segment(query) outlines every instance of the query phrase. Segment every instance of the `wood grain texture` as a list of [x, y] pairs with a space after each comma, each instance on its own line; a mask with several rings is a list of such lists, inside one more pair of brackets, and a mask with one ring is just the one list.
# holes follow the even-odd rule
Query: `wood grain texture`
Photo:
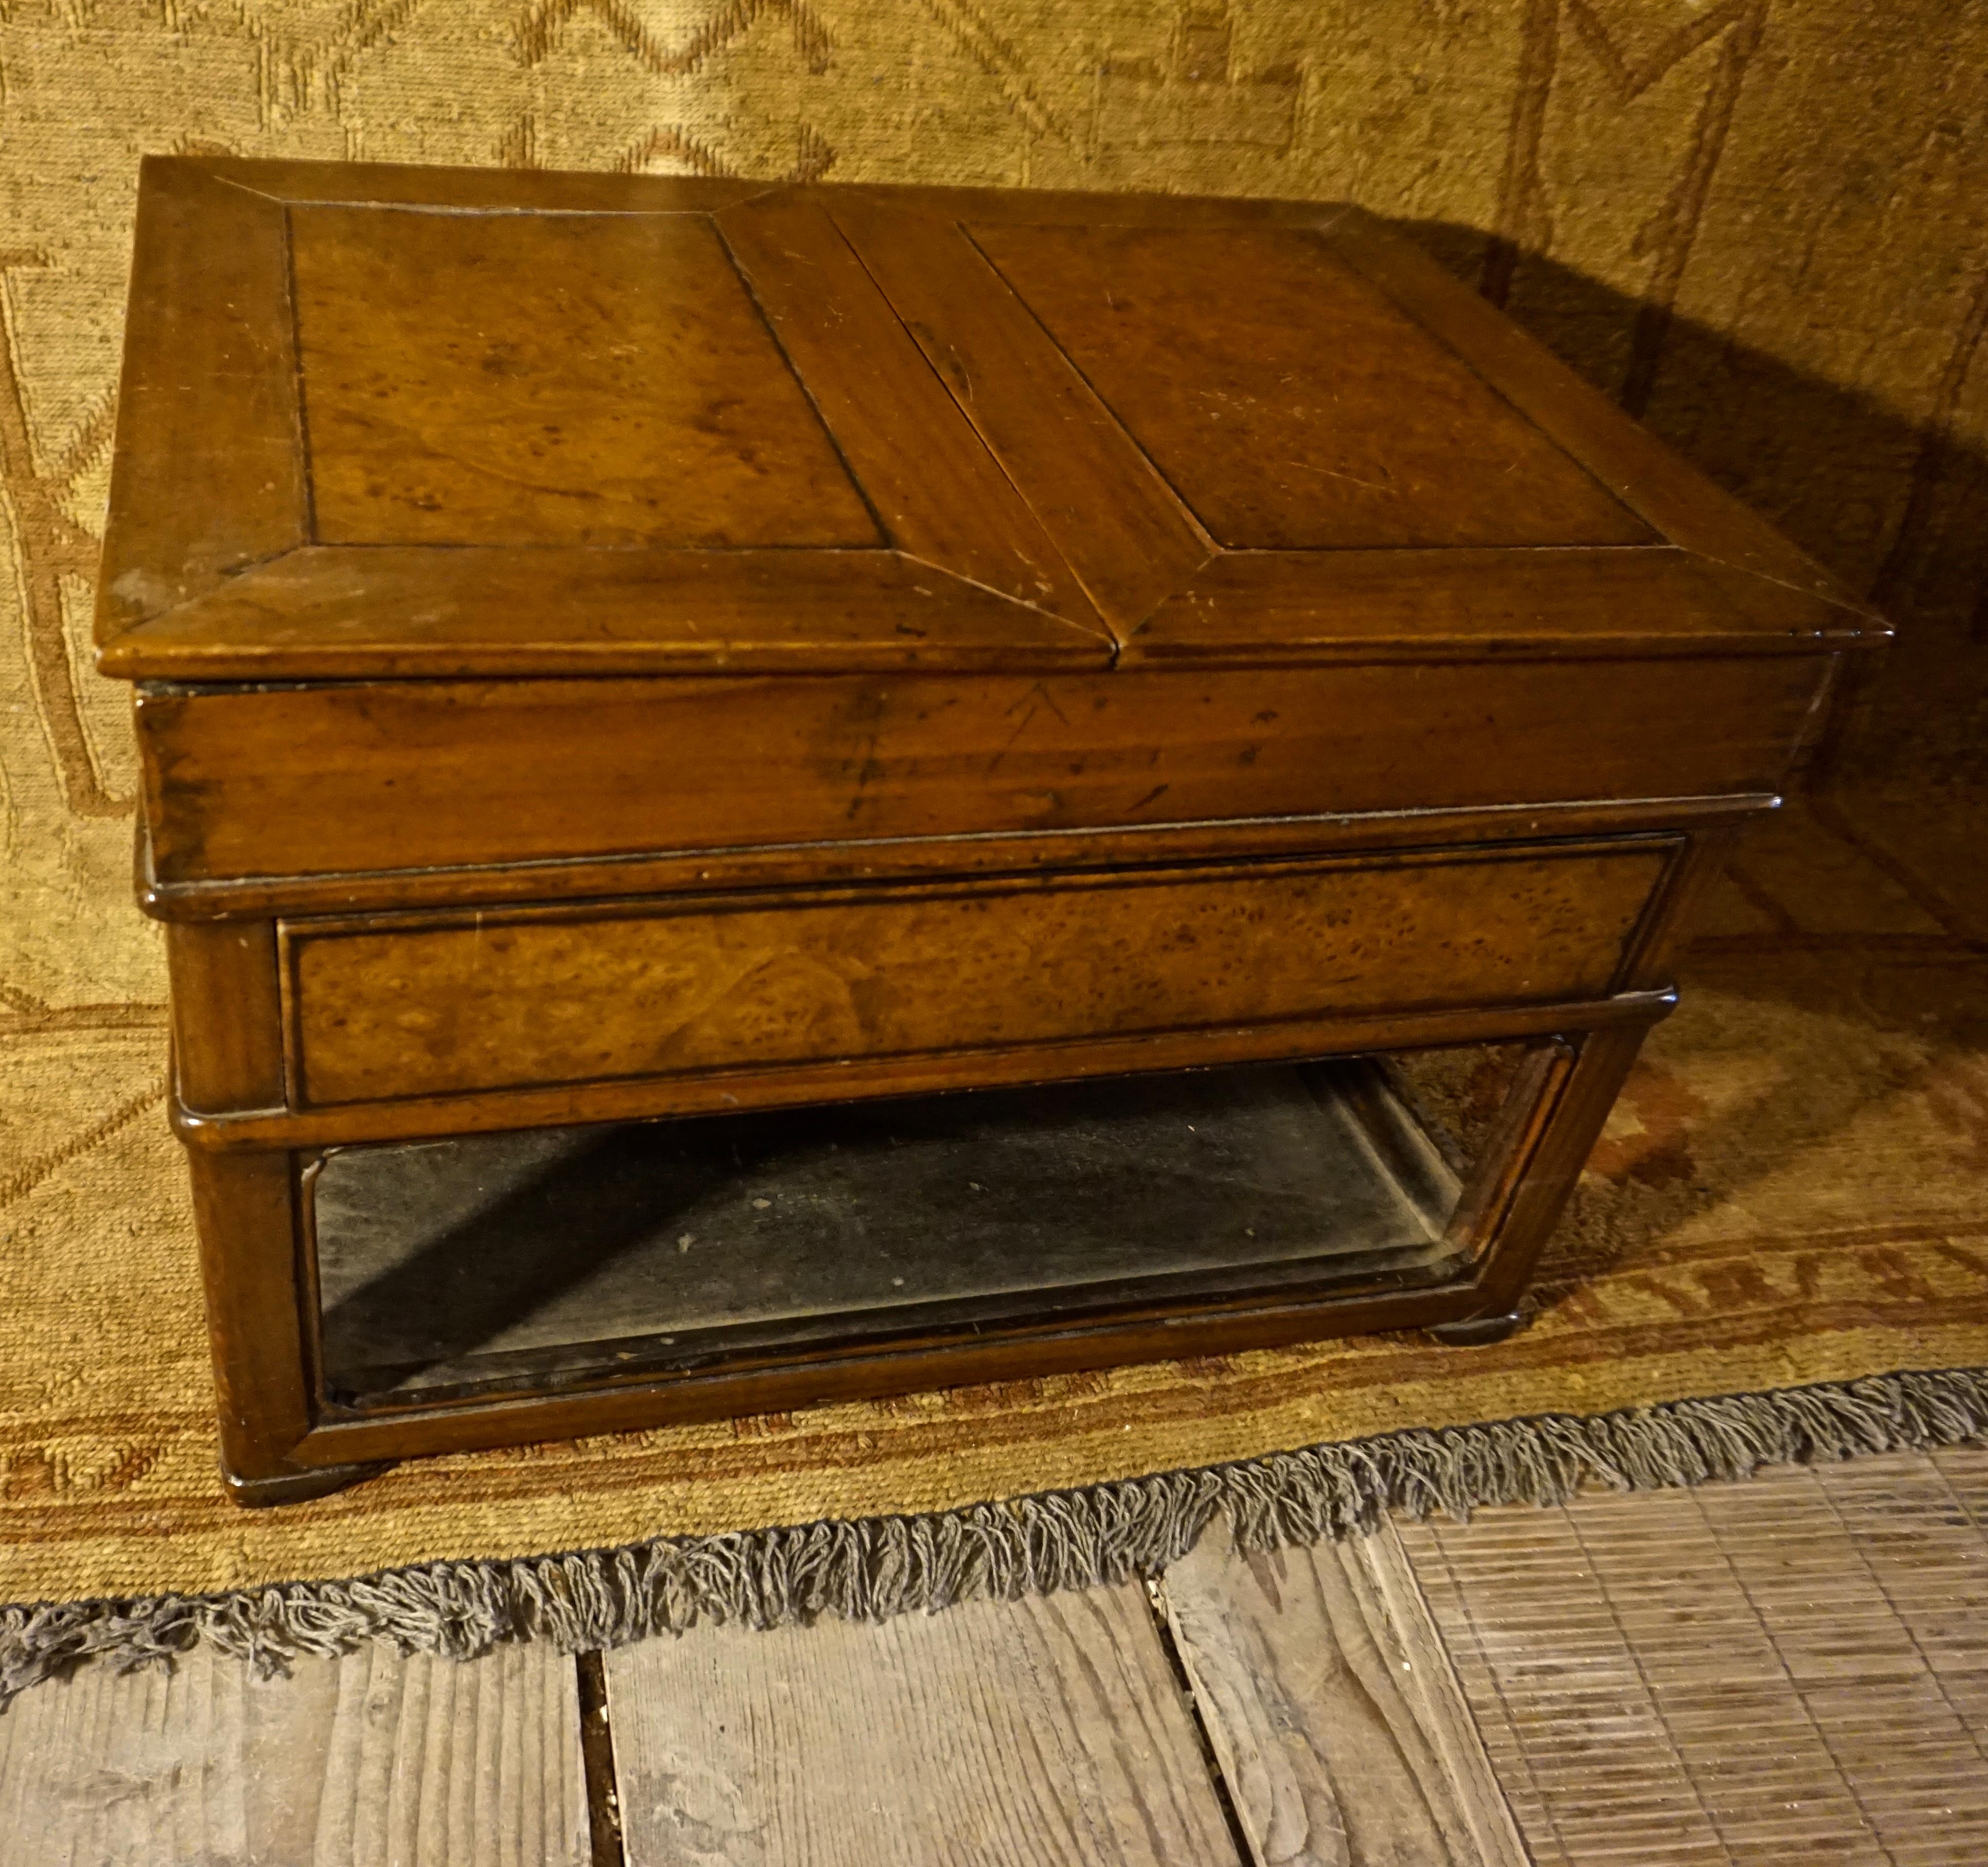
[[[608, 565], [559, 575], [612, 588], [566, 612], [546, 599], [540, 549], [844, 552], [859, 561], [887, 541], [942, 576], [926, 610], [999, 596], [1108, 651], [1159, 603], [1171, 614], [1148, 645], [1179, 661], [1291, 658], [1356, 648], [1429, 659], [1488, 636], [1501, 653], [1788, 644], [1817, 634], [1820, 573], [1453, 284], [1361, 217], [1332, 207], [879, 190], [176, 160], [147, 168], [125, 424], [120, 428], [104, 634], [111, 672], [143, 678], [619, 670], [723, 661], [736, 638], [725, 580]], [[1689, 548], [1765, 573], [1719, 618], [1620, 570], [1582, 611], [1533, 600], [1537, 548], [1655, 543], [1638, 498]], [[1456, 607], [1379, 603], [1334, 560], [1347, 548], [1486, 547], [1468, 579], [1486, 616], [1452, 638]], [[922, 634], [855, 564], [837, 615], [769, 632], [773, 660], [823, 665], [838, 639], [911, 651]], [[316, 551], [213, 604], [217, 577], [307, 541], [426, 550], [425, 575]], [[1283, 562], [1216, 567], [1190, 590], [1195, 567], [1213, 550]], [[1018, 618], [1015, 665], [1033, 665], [1040, 631]], [[221, 380], [253, 389], [205, 408]]]
[[942, 569], [1109, 637], [1067, 563], [937, 377], [828, 214], [804, 192], [787, 191], [726, 211], [718, 225], [774, 331], [806, 384], [894, 545]]
[[329, 1408], [323, 1421], [294, 1446], [286, 1472], [649, 1428], [783, 1412], [825, 1402], [872, 1399], [1148, 1361], [1168, 1361], [1383, 1331], [1417, 1328], [1475, 1314], [1479, 1300], [1473, 1288], [1456, 1284], [1378, 1292], [1351, 1279], [1334, 1280], [1319, 1294], [1148, 1302], [1128, 1317], [1088, 1324], [1051, 1317], [894, 1343], [884, 1350], [822, 1349], [803, 1358], [765, 1355], [705, 1372], [590, 1380], [570, 1388], [546, 1385], [521, 1375], [514, 1395], [499, 1388], [475, 1405], [372, 1402], [363, 1409]]
[[700, 175], [661, 175], [596, 171], [557, 172], [421, 164], [354, 163], [210, 156], [172, 159], [186, 167], [209, 172], [272, 199], [294, 205], [398, 205], [444, 210], [536, 210], [554, 213], [621, 214], [709, 213], [769, 191], [766, 182]]
[[207, 1111], [283, 1106], [286, 1101], [283, 1039], [274, 922], [265, 920], [183, 925], [168, 931], [167, 948], [174, 1033], [174, 1063], [177, 1095], [184, 1106]]
[[[266, 954], [216, 932], [179, 943], [180, 1134], [193, 1145], [228, 1469], [269, 1500], [323, 1482], [330, 1466], [539, 1430], [602, 1428], [960, 1377], [1509, 1312], [1647, 1023], [1671, 1002], [1662, 967], [1690, 817], [1771, 796], [1813, 728], [1842, 652], [1878, 634], [1719, 495], [1431, 271], [1334, 208], [859, 191], [242, 164], [147, 170], [128, 424], [113, 458], [113, 609], [103, 666], [137, 681], [150, 906], [279, 923], [286, 1107], [271, 1108]], [[474, 1412], [352, 1408], [322, 1396], [290, 1175], [321, 1145], [864, 1098], [1522, 1035], [1564, 1038], [1570, 1061], [1466, 1210], [1475, 1269], [1403, 1294], [1349, 1279], [1296, 1292], [1283, 1315], [1230, 1289], [1193, 1316], [1151, 1293], [1079, 1329], [1036, 1315], [1001, 1341], [905, 1336], [893, 1355], [833, 1354], [518, 1390]], [[1581, 810], [1615, 846], [1523, 847], [1510, 823], [1545, 807]], [[1220, 854], [1188, 868], [1153, 833], [1216, 838]], [[1349, 862], [1333, 839], [1359, 819], [1373, 839]], [[1428, 813], [1457, 824], [1456, 845], [1431, 849]]]
[[[1648, 1025], [1589, 1030], [1571, 1040], [1572, 1061], [1551, 1074], [1551, 1105], [1540, 1111], [1537, 1129], [1515, 1161], [1495, 1219], [1486, 1215], [1482, 1223], [1495, 1226], [1497, 1248], [1486, 1263], [1480, 1280], [1484, 1314], [1502, 1315], [1515, 1312], [1527, 1284], [1648, 1033]], [[1467, 1193], [1459, 1212], [1474, 1218], [1475, 1199]]]
[[881, 210], [859, 197], [836, 201], [833, 216], [964, 412], [1016, 482], [1095, 602], [1121, 638], [1163, 597], [1180, 587], [1215, 548], [1199, 524], [1078, 371], [957, 224], [925, 212]]
[[1629, 1496], [1598, 1493], [1546, 1512], [1516, 1506], [1400, 1527], [1401, 1537], [1526, 1842], [1541, 1867], [1843, 1862], [1892, 1867], [1972, 1867], [1988, 1855], [1988, 1664], [1980, 1634], [1988, 1602], [1988, 1451], [1962, 1447], [1768, 1472], [1747, 1482]]
[[872, 547], [882, 542], [834, 447], [752, 303], [707, 215], [446, 214], [368, 207], [308, 206], [291, 213], [299, 353], [318, 540], [328, 544]]
[[96, 640], [105, 644], [144, 620], [213, 588], [227, 574], [295, 546], [308, 536], [309, 497], [299, 409], [286, 216], [282, 207], [184, 163], [147, 157], [141, 169], [148, 210], [137, 240], [115, 441], [117, 458], [96, 600]]
[[1353, 209], [1334, 224], [1327, 237], [1334, 251], [1413, 316], [1425, 331], [1452, 347], [1664, 536], [1688, 550], [1821, 598], [1863, 618], [1868, 634], [1878, 639], [1889, 634], [1874, 612], [1841, 580], [1672, 452], [1496, 309], [1409, 241], [1362, 210]]
[[307, 1270], [296, 1248], [292, 1175], [289, 1157], [282, 1152], [260, 1152], [232, 1157], [189, 1159], [215, 1390], [219, 1453], [224, 1472], [257, 1478], [289, 1475], [285, 1456], [311, 1424], [310, 1378], [303, 1318], [309, 1311], [303, 1283]]
[[1781, 652], [1800, 655], [1858, 645], [1865, 639], [1859, 619], [1820, 598], [1774, 589], [1761, 580], [1670, 547], [1613, 547], [1514, 553], [1469, 549], [1231, 553], [1215, 559], [1138, 626], [1121, 663], [1276, 665], [1475, 655], [1499, 660], [1584, 654], [1639, 657]]
[[139, 901], [150, 915], [168, 924], [266, 918], [271, 912], [349, 914], [400, 908], [528, 904], [766, 886], [827, 885], [1094, 868], [1123, 862], [1175, 866], [1247, 857], [1350, 854], [1402, 847], [1494, 847], [1555, 838], [1689, 832], [1696, 843], [1773, 814], [1783, 801], [1773, 792], [1688, 797], [1285, 815], [1275, 818], [846, 840], [708, 851], [661, 851], [409, 871], [378, 871], [170, 882], [158, 878], [142, 835], [137, 871]]
[[1325, 231], [1348, 211], [1344, 204], [1329, 201], [1182, 193], [1097, 192], [1051, 188], [860, 183], [812, 188], [806, 191], [817, 198], [853, 201], [865, 206], [930, 215], [948, 224], [1050, 225], [1077, 222], [1124, 227], [1203, 227], [1264, 226]]
[[607, 549], [546, 545], [527, 551], [476, 545], [446, 550], [404, 546], [300, 548], [230, 580], [225, 587], [109, 644], [100, 661], [103, 671], [118, 674], [140, 664], [185, 681], [252, 680], [277, 670], [326, 678], [388, 675], [436, 678], [472, 672], [854, 673], [904, 668], [1002, 670], [1108, 666], [1113, 647], [1102, 635], [965, 583], [895, 551], [795, 548], [771, 550]]
[[1525, 1867], [1528, 1859], [1459, 1687], [1391, 1528], [1341, 1543], [1243, 1557], [1219, 1523], [1156, 1585], [1256, 1867]]
[[32, 1689], [0, 1719], [0, 1821], [7, 1859], [35, 1867], [588, 1867], [573, 1662], [543, 1644], [507, 1646], [466, 1663], [373, 1646], [337, 1659], [304, 1659], [287, 1678], [258, 1679], [248, 1663], [200, 1649], [164, 1667], [120, 1674], [101, 1664]]
[[1602, 663], [1432, 665], [946, 678], [381, 683], [313, 690], [141, 693], [137, 706], [154, 871], [166, 884], [798, 844], [1215, 822], [1323, 813], [1681, 798], [1777, 790], [1827, 674], [1820, 656], [1641, 663], [1630, 681]]
[[1229, 550], [1310, 550], [1420, 546], [1628, 544], [1653, 542], [1649, 529], [1460, 360], [1428, 341], [1404, 313], [1308, 232], [1281, 228], [1158, 228], [1039, 225], [975, 228], [975, 241], [1219, 543]]
[[625, 1078], [451, 1095], [401, 1098], [290, 1111], [193, 1111], [174, 1106], [170, 1119], [181, 1142], [204, 1152], [243, 1153], [567, 1124], [725, 1113], [873, 1098], [946, 1093], [962, 1087], [965, 1069], [975, 1088], [1237, 1064], [1367, 1054], [1376, 1050], [1511, 1040], [1655, 1022], [1675, 1006], [1675, 989], [1616, 993], [1605, 998], [1412, 1012], [1332, 1013], [1276, 1021], [1017, 1044], [965, 1054], [952, 1051], [709, 1070], [674, 1077]]
[[605, 1656], [629, 1867], [996, 1867], [1219, 1866], [1236, 1859], [1192, 1729], [1145, 1602], [1129, 1585], [1009, 1603], [971, 1604], [870, 1628], [827, 1619], [805, 1629], [704, 1629], [620, 1649]]
[[294, 1010], [294, 1058], [299, 1106], [490, 1089], [1018, 1045], [1361, 1012], [1602, 996], [1673, 850], [1633, 844], [1580, 853], [1217, 870], [788, 897], [772, 907], [751, 896], [644, 913], [485, 914], [441, 925], [284, 923]]

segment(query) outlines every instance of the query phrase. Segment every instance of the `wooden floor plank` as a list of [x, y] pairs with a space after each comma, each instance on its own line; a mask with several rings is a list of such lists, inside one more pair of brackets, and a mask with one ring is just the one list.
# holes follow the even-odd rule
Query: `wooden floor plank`
[[606, 1670], [628, 1867], [1217, 1867], [1238, 1858], [1149, 1605], [1134, 1585], [1003, 1604], [972, 1604], [867, 1627], [833, 1620], [770, 1632], [704, 1628], [607, 1654]]
[[1219, 1523], [1162, 1578], [1158, 1588], [1240, 1822], [1259, 1867], [1523, 1867], [1526, 1857], [1511, 1814], [1405, 1557], [1391, 1530], [1320, 1547], [1242, 1557]]
[[342, 1659], [300, 1661], [287, 1679], [258, 1679], [245, 1664], [200, 1649], [164, 1668], [120, 1674], [98, 1664], [31, 1689], [0, 1720], [0, 1858], [49, 1867], [584, 1867], [588, 1857], [573, 1662], [544, 1645], [510, 1645], [465, 1664], [370, 1646]]
[[1885, 1867], [1980, 1867], [1988, 1845], [1988, 1449], [1975, 1447], [1772, 1471], [1748, 1482], [1631, 1496], [1588, 1494], [1557, 1510], [1512, 1507], [1400, 1527], [1400, 1534], [1528, 1845], [1540, 1863], [1629, 1867], [1750, 1867], [1794, 1860]]

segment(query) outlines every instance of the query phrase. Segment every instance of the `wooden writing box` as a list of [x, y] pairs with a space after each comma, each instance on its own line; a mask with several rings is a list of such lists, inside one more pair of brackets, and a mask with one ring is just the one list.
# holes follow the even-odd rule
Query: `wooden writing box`
[[[1342, 206], [157, 159], [145, 164], [99, 630], [103, 671], [134, 682], [144, 776], [141, 898], [169, 927], [178, 1127], [193, 1165], [229, 1481], [248, 1502], [310, 1495], [400, 1455], [1373, 1328], [1426, 1325], [1459, 1342], [1508, 1329], [1532, 1263], [1668, 986], [1680, 915], [1735, 825], [1769, 807], [1847, 652], [1885, 633], [1861, 604], [1370, 216]], [[1514, 1045], [1509, 1103], [1466, 1162], [1368, 1055], [1469, 1043]]]

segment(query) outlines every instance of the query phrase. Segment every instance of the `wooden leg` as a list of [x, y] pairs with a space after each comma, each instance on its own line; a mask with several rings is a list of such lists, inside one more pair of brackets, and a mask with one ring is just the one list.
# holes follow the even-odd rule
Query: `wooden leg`
[[1516, 1311], [1485, 1315], [1430, 1326], [1426, 1331], [1434, 1340], [1445, 1345], [1465, 1347], [1486, 1345], [1506, 1339], [1520, 1328], [1522, 1318]]
[[1531, 1101], [1505, 1125], [1462, 1202], [1480, 1266], [1477, 1284], [1483, 1301], [1479, 1316], [1432, 1331], [1441, 1341], [1480, 1344], [1502, 1339], [1516, 1326], [1520, 1299], [1642, 1043], [1649, 1026], [1637, 1023], [1573, 1034], [1541, 1048], [1514, 1094]]
[[[279, 1502], [333, 1488], [370, 1468], [354, 1468], [346, 1479], [321, 1481], [317, 1470], [292, 1464], [287, 1456], [310, 1429], [312, 1419], [290, 1161], [284, 1153], [225, 1154], [189, 1149], [215, 1383], [221, 1463], [231, 1493], [245, 1502]], [[316, 1483], [315, 1492], [294, 1488]]]

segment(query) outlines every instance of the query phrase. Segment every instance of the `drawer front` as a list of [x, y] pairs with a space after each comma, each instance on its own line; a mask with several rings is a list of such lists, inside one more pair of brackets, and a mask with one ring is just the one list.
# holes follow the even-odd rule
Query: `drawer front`
[[1678, 844], [1650, 838], [1542, 851], [1216, 867], [933, 886], [667, 899], [600, 908], [291, 921], [282, 926], [292, 1082], [300, 1106], [814, 1063], [965, 1052], [1331, 1016], [1591, 999], [1610, 990], [1631, 937]]

